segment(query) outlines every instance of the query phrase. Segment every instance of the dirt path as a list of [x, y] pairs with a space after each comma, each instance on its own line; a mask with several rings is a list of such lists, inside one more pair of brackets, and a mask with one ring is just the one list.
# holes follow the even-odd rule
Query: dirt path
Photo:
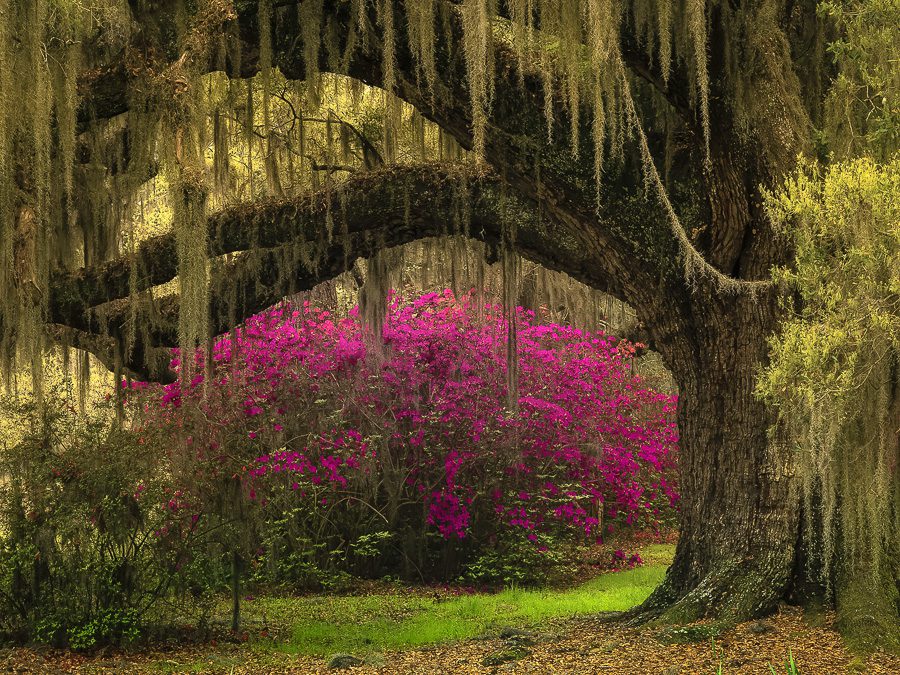
[[[827, 626], [809, 627], [799, 611], [788, 607], [779, 614], [761, 622], [743, 624], [728, 633], [686, 644], [663, 644], [659, 638], [678, 639], [685, 636], [678, 632], [661, 634], [659, 629], [634, 629], [605, 624], [596, 619], [584, 618], [547, 623], [537, 631], [508, 631], [507, 638], [493, 637], [426, 649], [368, 655], [366, 664], [342, 672], [365, 673], [432, 673], [436, 674], [497, 673], [647, 674], [686, 675], [695, 673], [758, 674], [771, 675], [770, 662], [778, 675], [786, 674], [785, 661], [790, 649], [802, 675], [828, 675], [850, 672], [891, 675], [900, 674], [900, 659], [879, 653], [865, 659], [848, 655], [838, 634]], [[129, 653], [117, 652], [88, 656], [62, 652], [16, 649], [0, 651], [0, 672], [37, 673], [142, 673], [189, 672], [246, 674], [269, 673], [321, 673], [341, 671], [330, 670], [326, 659], [264, 651], [245, 643], [216, 644], [158, 649]], [[702, 635], [703, 628], [693, 630]]]

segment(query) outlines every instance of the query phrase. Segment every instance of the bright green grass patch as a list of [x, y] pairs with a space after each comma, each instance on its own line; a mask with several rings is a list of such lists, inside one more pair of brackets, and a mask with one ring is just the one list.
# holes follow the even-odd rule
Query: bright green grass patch
[[[625, 571], [603, 574], [573, 589], [557, 591], [512, 589], [495, 594], [480, 594], [460, 597], [440, 602], [420, 596], [378, 595], [340, 597], [280, 598], [259, 599], [253, 613], [263, 611], [271, 621], [291, 627], [289, 641], [282, 643], [264, 643], [266, 648], [292, 653], [320, 655], [338, 652], [354, 653], [409, 648], [469, 638], [508, 626], [528, 626], [547, 619], [608, 611], [626, 610], [642, 602], [663, 579], [668, 563], [660, 562]], [[654, 556], [663, 557], [665, 550], [657, 549]]]

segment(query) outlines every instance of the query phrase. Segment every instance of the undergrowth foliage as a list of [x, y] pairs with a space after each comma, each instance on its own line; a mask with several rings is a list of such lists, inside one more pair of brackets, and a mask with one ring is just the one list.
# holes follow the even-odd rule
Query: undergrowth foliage
[[[166, 386], [122, 382], [124, 392], [82, 412], [62, 395], [35, 402], [7, 401], [4, 414], [17, 431], [7, 438], [0, 473], [0, 636], [84, 648], [157, 635], [187, 618], [199, 627], [207, 626], [212, 599], [230, 588], [239, 625], [239, 601], [246, 584], [338, 590], [353, 577], [385, 577], [507, 585], [544, 583], [571, 563], [570, 547], [592, 543], [620, 528], [655, 528], [670, 521], [676, 501], [674, 399], [647, 388], [629, 369], [635, 346], [604, 334], [540, 321], [532, 311], [514, 311], [446, 291], [409, 299], [391, 294], [379, 336], [353, 311], [344, 319], [306, 303], [281, 303], [214, 343], [212, 363], [203, 363], [206, 349], [197, 349], [190, 377]], [[517, 323], [518, 397], [510, 407], [507, 392], [507, 319], [512, 315]], [[608, 565], [638, 564], [639, 558], [617, 551]]]
[[43, 403], [2, 401], [3, 417], [17, 421], [19, 436], [13, 443], [6, 434], [4, 452], [0, 457], [0, 638], [13, 637], [87, 649], [104, 642], [126, 642], [137, 638], [143, 625], [161, 620], [161, 600], [170, 598], [177, 589], [176, 568], [194, 541], [186, 536], [170, 548], [159, 536], [170, 516], [165, 505], [169, 497], [164, 454], [143, 448], [137, 433], [116, 423], [111, 403], [85, 415], [64, 400], [61, 390], [52, 390]]
[[[672, 478], [676, 440], [673, 398], [645, 388], [628, 366], [635, 347], [612, 337], [555, 324], [541, 325], [532, 311], [516, 312], [519, 379], [516, 406], [507, 406], [507, 312], [448, 292], [427, 294], [410, 301], [395, 295], [389, 301], [379, 348], [372, 349], [357, 311], [341, 320], [306, 303], [281, 305], [248, 321], [245, 326], [216, 342], [209, 368], [198, 351], [194, 379], [151, 391], [148, 434], [163, 434], [175, 454], [211, 483], [233, 482], [241, 520], [265, 522], [266, 542], [249, 534], [244, 542], [279, 578], [289, 568], [304, 574], [335, 566], [361, 575], [400, 570], [408, 577], [453, 577], [485, 549], [518, 541], [540, 553], [557, 537], [594, 540], [622, 525], [656, 527], [678, 499]], [[178, 507], [190, 519], [220, 510], [194, 481], [185, 485]]]

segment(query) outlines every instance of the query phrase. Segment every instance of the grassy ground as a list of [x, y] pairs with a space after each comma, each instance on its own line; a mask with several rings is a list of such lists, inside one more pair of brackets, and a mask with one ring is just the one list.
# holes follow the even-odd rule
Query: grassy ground
[[[811, 626], [798, 608], [784, 607], [778, 614], [763, 621], [742, 624], [726, 632], [707, 635], [708, 624], [692, 627], [705, 638], [688, 642], [671, 639], [671, 630], [650, 627], [628, 628], [598, 620], [599, 611], [626, 609], [643, 600], [662, 578], [674, 547], [654, 544], [640, 551], [647, 564], [638, 569], [602, 574], [568, 590], [534, 590], [511, 589], [495, 594], [455, 594], [452, 589], [394, 589], [354, 596], [259, 597], [244, 604], [245, 634], [197, 644], [181, 641], [133, 650], [102, 650], [91, 655], [37, 648], [0, 649], [0, 672], [97, 674], [104, 673], [213, 673], [231, 675], [267, 673], [328, 674], [331, 655], [349, 652], [365, 662], [352, 672], [369, 675], [476, 674], [516, 673], [549, 674], [670, 674], [707, 673], [711, 675], [787, 675], [785, 661], [792, 653], [802, 674], [860, 673], [886, 675], [900, 672], [900, 661], [885, 654], [852, 657], [832, 627], [833, 615]], [[224, 599], [214, 618], [219, 625], [227, 620], [228, 607]]]
[[289, 627], [289, 633], [280, 639], [258, 641], [259, 647], [291, 653], [322, 655], [338, 652], [364, 653], [389, 649], [404, 649], [460, 640], [491, 633], [506, 627], [529, 627], [547, 619], [625, 610], [643, 601], [663, 578], [672, 546], [653, 545], [647, 554], [655, 562], [634, 569], [600, 575], [575, 588], [564, 590], [539, 590], [509, 589], [496, 594], [472, 594], [449, 598], [398, 594], [377, 594], [361, 596], [331, 597], [323, 596], [292, 598], [264, 597], [246, 604], [246, 617], [251, 625]]

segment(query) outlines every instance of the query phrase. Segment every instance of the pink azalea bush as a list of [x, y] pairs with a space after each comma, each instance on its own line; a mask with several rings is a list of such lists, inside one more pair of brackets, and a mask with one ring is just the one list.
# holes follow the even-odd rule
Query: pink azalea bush
[[380, 340], [368, 333], [356, 312], [343, 319], [309, 305], [285, 303], [254, 317], [213, 345], [213, 363], [205, 368], [201, 353], [194, 358], [193, 376], [159, 390], [152, 389], [147, 434], [163, 434], [171, 448], [173, 475], [182, 481], [169, 506], [184, 515], [183, 527], [189, 529], [223, 505], [222, 490], [235, 492], [228, 505], [234, 520], [248, 520], [251, 512], [267, 523], [255, 535], [256, 559], [290, 561], [295, 566], [336, 556], [358, 573], [379, 573], [398, 566], [411, 575], [448, 576], [503, 537], [513, 536], [539, 551], [560, 536], [593, 542], [619, 526], [656, 527], [676, 504], [674, 398], [647, 388], [629, 369], [635, 347], [610, 336], [541, 321], [533, 312], [517, 309], [518, 397], [511, 407], [507, 389], [507, 326], [504, 312], [496, 305], [479, 306], [471, 295], [458, 299], [448, 290], [411, 299], [392, 295]]

